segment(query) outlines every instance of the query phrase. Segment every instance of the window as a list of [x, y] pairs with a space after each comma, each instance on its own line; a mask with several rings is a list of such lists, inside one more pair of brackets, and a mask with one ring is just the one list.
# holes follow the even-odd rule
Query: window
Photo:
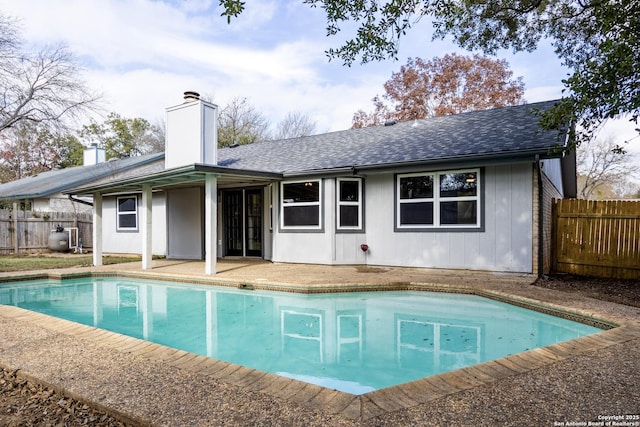
[[19, 205], [19, 209], [23, 211], [29, 211], [33, 209], [34, 204], [34, 200], [32, 199], [23, 199], [25, 200], [20, 200]]
[[313, 181], [283, 183], [281, 185], [281, 197], [282, 205], [281, 226], [285, 229], [321, 229], [321, 184], [318, 179]]
[[357, 178], [337, 178], [337, 230], [362, 230], [362, 180]]
[[397, 229], [462, 228], [480, 228], [479, 179], [480, 171], [475, 169], [461, 171], [409, 174], [397, 175]]
[[117, 230], [122, 231], [134, 231], [138, 229], [137, 216], [137, 197], [135, 196], [117, 197]]
[[478, 199], [477, 194], [478, 182], [478, 174], [475, 170], [470, 172], [439, 174], [440, 190], [440, 225], [478, 225]]
[[399, 205], [399, 226], [416, 225], [434, 225], [433, 216], [434, 194], [433, 185], [434, 179], [434, 175], [407, 175], [399, 177], [398, 181]]

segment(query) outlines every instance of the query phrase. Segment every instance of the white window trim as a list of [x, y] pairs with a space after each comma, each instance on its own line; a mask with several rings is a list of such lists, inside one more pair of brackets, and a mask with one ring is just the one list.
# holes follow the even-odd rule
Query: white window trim
[[[138, 208], [138, 199], [137, 195], [130, 195], [126, 196], [120, 196], [116, 198], [116, 231], [138, 231], [138, 221], [139, 217]], [[119, 200], [124, 199], [131, 199], [132, 197], [135, 201], [135, 211], [128, 211], [120, 212], [119, 208], [120, 206]], [[135, 227], [120, 227], [120, 215], [135, 215], [135, 223], [136, 223]]]
[[[433, 172], [427, 172], [421, 173], [398, 174], [396, 177], [396, 212], [397, 222], [396, 226], [399, 229], [434, 228], [436, 223], [436, 214], [437, 204], [435, 196], [437, 189], [437, 174]], [[402, 204], [419, 203], [426, 203], [431, 202], [434, 207], [434, 225], [422, 224], [401, 224], [401, 217], [400, 213]], [[433, 177], [433, 190], [434, 196], [429, 198], [401, 199], [401, 188], [400, 183], [402, 178], [421, 177], [426, 177], [429, 176]]]
[[[323, 183], [321, 179], [313, 179], [311, 180], [304, 180], [280, 182], [280, 228], [283, 230], [314, 230], [312, 231], [322, 230], [323, 226]], [[285, 203], [284, 198], [284, 186], [288, 184], [305, 183], [308, 182], [317, 183], [319, 186], [318, 202], [295, 202]], [[284, 212], [287, 207], [302, 207], [305, 206], [318, 206], [318, 225], [303, 225], [299, 226], [287, 225], [284, 224], [285, 218]]]
[[[345, 231], [362, 230], [363, 228], [363, 180], [360, 178], [337, 178], [336, 183], [336, 229]], [[340, 226], [341, 221], [340, 206], [358, 206], [358, 224], [355, 226]], [[358, 182], [358, 201], [340, 201], [340, 182]]]
[[[471, 229], [476, 230], [482, 227], [481, 210], [481, 196], [482, 192], [481, 183], [481, 170], [477, 168], [469, 169], [434, 171], [420, 173], [396, 174], [396, 228], [399, 230], [424, 229], [462, 229]], [[443, 197], [440, 196], [440, 175], [451, 173], [475, 173], [477, 182], [476, 185], [476, 196]], [[440, 202], [446, 202], [449, 201], [476, 201], [476, 224], [440, 224]], [[433, 176], [433, 198], [406, 199], [401, 199], [400, 184], [401, 178], [412, 177], [418, 176]], [[433, 202], [433, 224], [401, 224], [401, 219], [400, 210], [401, 204], [408, 203], [423, 203], [426, 202]]]

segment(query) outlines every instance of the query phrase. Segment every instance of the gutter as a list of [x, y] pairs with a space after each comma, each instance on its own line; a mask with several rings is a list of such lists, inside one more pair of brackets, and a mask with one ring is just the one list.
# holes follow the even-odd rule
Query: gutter
[[540, 157], [536, 155], [535, 163], [536, 165], [534, 169], [537, 175], [538, 199], [538, 272], [537, 276], [541, 278], [544, 274], [544, 224], [545, 224], [544, 217], [544, 209], [543, 205], [544, 201], [541, 164]]
[[75, 202], [79, 203], [93, 207], [94, 206], [92, 202], [90, 202], [83, 200], [75, 198], [70, 194], [69, 193], [68, 197], [71, 202]]
[[540, 150], [532, 150], [527, 152], [509, 153], [504, 153], [489, 155], [477, 155], [457, 156], [445, 158], [429, 159], [402, 162], [362, 165], [352, 165], [354, 166], [287, 172], [283, 173], [283, 178], [292, 178], [317, 176], [357, 175], [363, 172], [379, 172], [403, 170], [412, 168], [437, 167], [444, 165], [448, 167], [460, 167], [477, 166], [480, 162], [484, 166], [507, 163], [530, 162], [535, 162], [542, 158], [547, 158]]

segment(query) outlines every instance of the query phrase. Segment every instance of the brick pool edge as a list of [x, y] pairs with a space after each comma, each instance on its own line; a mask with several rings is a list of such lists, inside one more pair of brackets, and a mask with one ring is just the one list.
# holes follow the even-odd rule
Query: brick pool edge
[[[253, 283], [250, 289], [260, 289], [293, 292], [337, 292], [399, 290], [411, 290], [474, 294], [593, 325], [607, 330], [595, 334], [517, 354], [360, 395], [353, 395], [194, 354], [123, 335], [14, 307], [0, 306], [0, 317], [24, 321], [50, 331], [94, 343], [134, 357], [141, 357], [199, 375], [207, 376], [257, 392], [298, 404], [302, 407], [361, 421], [387, 413], [420, 405], [459, 392], [547, 366], [577, 355], [640, 338], [640, 323], [609, 318], [601, 313], [595, 313], [493, 290], [484, 290], [470, 287], [432, 283], [396, 283], [380, 285], [294, 285], [275, 283]], [[244, 282], [153, 274], [108, 272], [110, 273], [89, 273], [21, 275], [14, 277], [2, 278], [1, 282], [43, 279], [67, 279], [85, 277], [131, 277], [158, 280], [237, 287], [241, 287]], [[21, 369], [30, 380], [49, 385], [73, 397], [105, 410], [122, 419], [145, 425], [144, 418], [121, 409], [106, 405], [93, 397], [80, 395], [73, 390], [51, 382], [34, 372], [13, 366], [0, 359], [0, 364], [7, 369]]]

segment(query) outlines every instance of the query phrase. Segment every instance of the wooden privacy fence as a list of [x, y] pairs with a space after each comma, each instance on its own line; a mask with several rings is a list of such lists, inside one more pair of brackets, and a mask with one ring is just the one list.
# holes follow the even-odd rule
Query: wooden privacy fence
[[88, 213], [28, 211], [5, 209], [0, 209], [0, 254], [44, 251], [48, 249], [49, 244], [48, 240], [52, 230], [59, 224], [67, 229], [77, 228], [78, 237], [84, 248], [92, 247], [92, 215]]
[[555, 239], [553, 260], [555, 271], [580, 275], [626, 279], [640, 279], [640, 201], [599, 201], [568, 199], [554, 200], [553, 222]]

